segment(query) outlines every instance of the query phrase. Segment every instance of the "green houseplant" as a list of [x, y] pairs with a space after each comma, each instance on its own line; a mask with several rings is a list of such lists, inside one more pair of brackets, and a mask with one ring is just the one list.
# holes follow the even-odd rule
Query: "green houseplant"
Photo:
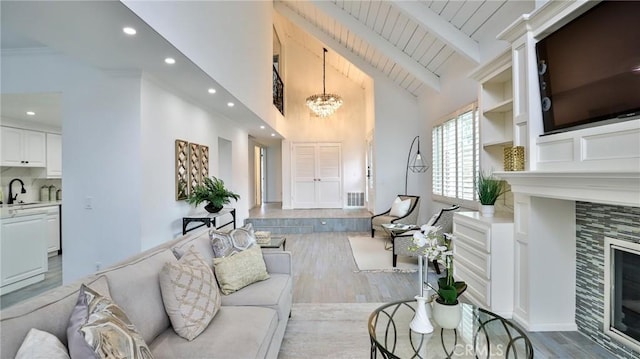
[[204, 209], [211, 213], [216, 213], [222, 209], [224, 205], [230, 203], [230, 199], [238, 200], [240, 196], [226, 188], [222, 180], [213, 176], [210, 178], [205, 178], [203, 184], [195, 186], [186, 200], [189, 204], [196, 206], [203, 202], [208, 202]]
[[499, 196], [506, 192], [506, 188], [503, 181], [497, 178], [492, 174], [488, 174], [488, 175], [481, 171], [478, 175], [477, 184], [477, 194], [481, 205], [480, 209], [483, 215], [487, 217], [492, 217], [495, 210], [494, 206]]

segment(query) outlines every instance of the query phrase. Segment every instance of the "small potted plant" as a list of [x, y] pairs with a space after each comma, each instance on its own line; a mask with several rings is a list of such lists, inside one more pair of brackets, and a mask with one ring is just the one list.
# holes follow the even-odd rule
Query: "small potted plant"
[[480, 210], [483, 216], [488, 217], [493, 217], [495, 210], [494, 206], [499, 196], [506, 192], [504, 182], [491, 174], [487, 175], [481, 171], [478, 176], [477, 183], [477, 192], [480, 203]]
[[197, 206], [203, 202], [208, 202], [204, 209], [211, 213], [217, 213], [222, 209], [224, 205], [230, 203], [230, 199], [238, 200], [240, 196], [226, 188], [222, 180], [213, 176], [210, 178], [204, 178], [204, 184], [195, 186], [193, 190], [186, 200], [190, 204]]

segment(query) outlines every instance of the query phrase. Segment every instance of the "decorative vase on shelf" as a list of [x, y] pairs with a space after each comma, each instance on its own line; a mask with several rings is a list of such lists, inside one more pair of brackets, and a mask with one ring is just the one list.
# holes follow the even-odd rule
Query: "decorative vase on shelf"
[[445, 329], [455, 329], [460, 322], [462, 313], [460, 303], [456, 301], [456, 304], [443, 304], [438, 301], [434, 299], [432, 312], [433, 318], [440, 328]]
[[480, 207], [480, 211], [482, 216], [485, 217], [493, 217], [495, 212], [495, 206], [493, 205], [482, 205], [481, 203]]
[[417, 333], [423, 334], [427, 334], [432, 333], [434, 329], [429, 319], [426, 306], [428, 297], [418, 296], [414, 296], [417, 302], [416, 309], [414, 317], [410, 323], [410, 329]]

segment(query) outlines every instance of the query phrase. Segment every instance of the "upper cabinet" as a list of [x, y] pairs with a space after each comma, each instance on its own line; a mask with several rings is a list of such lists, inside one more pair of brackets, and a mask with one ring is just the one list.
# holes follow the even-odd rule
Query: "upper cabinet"
[[0, 165], [4, 166], [21, 167], [46, 167], [46, 146], [45, 133], [41, 132], [1, 126], [0, 129], [2, 148]]
[[62, 136], [59, 134], [46, 133], [46, 178], [61, 178], [62, 174]]

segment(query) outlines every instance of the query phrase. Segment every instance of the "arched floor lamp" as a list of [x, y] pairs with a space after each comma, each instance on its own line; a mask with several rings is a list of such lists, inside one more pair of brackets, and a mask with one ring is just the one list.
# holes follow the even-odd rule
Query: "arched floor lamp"
[[[405, 177], [405, 195], [407, 195], [408, 179], [408, 174], [410, 168], [413, 173], [423, 173], [427, 171], [430, 167], [428, 163], [424, 161], [420, 152], [420, 140], [418, 135], [412, 141], [408, 155], [407, 162]], [[412, 160], [411, 155], [414, 144], [415, 144], [417, 140], [417, 151]]]

